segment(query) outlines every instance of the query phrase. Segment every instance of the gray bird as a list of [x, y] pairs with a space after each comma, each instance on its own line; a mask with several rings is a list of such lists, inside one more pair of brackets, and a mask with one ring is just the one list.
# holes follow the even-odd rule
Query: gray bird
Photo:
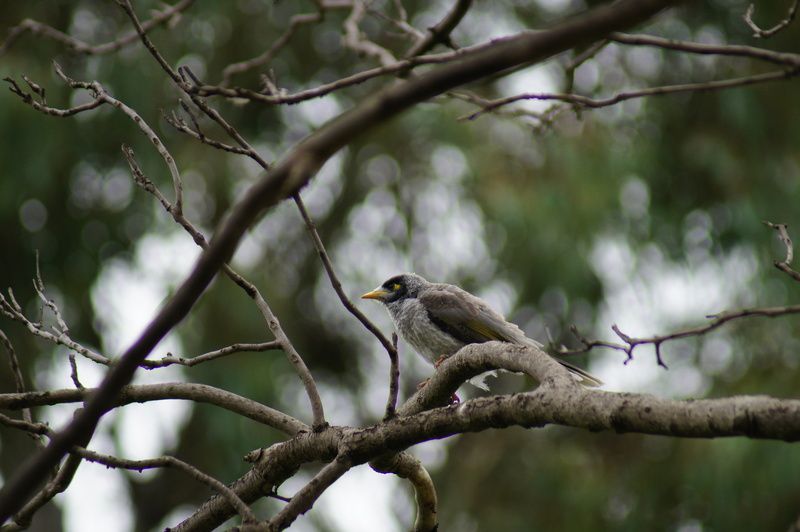
[[[412, 273], [406, 273], [392, 277], [373, 290], [364, 294], [361, 298], [378, 300], [386, 306], [400, 336], [428, 361], [436, 366], [444, 359], [454, 354], [465, 345], [495, 340], [541, 348], [541, 344], [527, 337], [518, 326], [508, 321], [481, 299], [454, 285], [442, 283], [432, 283], [420, 276]], [[583, 370], [562, 360], [557, 360], [584, 386], [599, 386], [603, 382]], [[488, 390], [482, 380], [476, 381], [470, 380], [473, 385]]]

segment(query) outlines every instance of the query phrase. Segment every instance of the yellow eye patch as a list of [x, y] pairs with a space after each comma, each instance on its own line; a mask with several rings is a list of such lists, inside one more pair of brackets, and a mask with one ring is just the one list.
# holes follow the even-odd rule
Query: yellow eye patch
[[393, 285], [392, 283], [391, 290], [394, 291], [398, 291], [401, 287], [402, 286], [398, 283], [394, 283]]

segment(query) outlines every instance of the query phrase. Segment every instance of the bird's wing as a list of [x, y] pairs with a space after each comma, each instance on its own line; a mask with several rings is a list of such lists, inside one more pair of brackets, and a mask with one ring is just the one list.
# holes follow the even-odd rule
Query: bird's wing
[[521, 344], [532, 343], [517, 326], [506, 321], [503, 316], [496, 312], [483, 300], [453, 285], [443, 284], [433, 284], [418, 295], [420, 301], [426, 309], [432, 322], [464, 343], [480, 343], [493, 340], [497, 340]]

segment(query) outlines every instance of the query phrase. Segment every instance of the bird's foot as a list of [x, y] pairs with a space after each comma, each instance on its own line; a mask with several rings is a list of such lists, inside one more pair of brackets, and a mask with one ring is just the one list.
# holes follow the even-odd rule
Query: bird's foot
[[417, 390], [421, 390], [429, 381], [431, 379], [424, 379], [424, 380], [417, 384], [416, 388]]
[[435, 369], [438, 369], [441, 364], [448, 358], [446, 355], [441, 355], [433, 364]]

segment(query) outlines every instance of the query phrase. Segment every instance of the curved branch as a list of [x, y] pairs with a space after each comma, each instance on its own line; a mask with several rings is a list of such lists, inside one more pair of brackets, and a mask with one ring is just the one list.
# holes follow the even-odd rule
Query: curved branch
[[[63, 44], [75, 52], [87, 55], [99, 55], [113, 52], [138, 40], [138, 32], [132, 31], [112, 41], [97, 45], [92, 45], [71, 36], [46, 24], [30, 19], [25, 19], [19, 24], [11, 28], [5, 41], [0, 44], [0, 56], [6, 53], [17, 40], [26, 32], [47, 37]], [[150, 19], [141, 24], [145, 32], [163, 23], [168, 23], [183, 11], [189, 8], [196, 0], [183, 0], [163, 11], [159, 12]]]
[[[128, 385], [121, 389], [113, 406], [121, 406], [133, 403], [173, 399], [180, 399], [215, 405], [281, 431], [291, 436], [303, 431], [309, 430], [308, 426], [291, 416], [245, 397], [209, 385], [193, 383], [162, 383], [143, 385]], [[84, 388], [0, 394], [0, 408], [17, 410], [31, 407], [84, 401], [91, 398], [97, 388]]]
[[[270, 489], [295, 472], [302, 464], [315, 461], [331, 461], [343, 447], [355, 465], [377, 459], [385, 460], [387, 453], [395, 453], [422, 442], [462, 433], [514, 426], [530, 428], [553, 424], [597, 431], [609, 431], [696, 438], [745, 436], [753, 438], [800, 441], [800, 400], [774, 398], [763, 396], [740, 396], [721, 399], [681, 400], [662, 399], [648, 394], [606, 392], [577, 385], [557, 361], [539, 349], [496, 342], [467, 346], [444, 362], [423, 389], [398, 410], [398, 417], [364, 428], [330, 428], [320, 433], [303, 433], [290, 440], [255, 453], [256, 467], [234, 484], [233, 489], [247, 504], [266, 493], [264, 486]], [[542, 384], [531, 392], [471, 399], [460, 404], [426, 410], [432, 404], [445, 404], [456, 386], [470, 376], [485, 371], [488, 359], [496, 361], [493, 367], [535, 373]], [[218, 526], [235, 512], [223, 498], [213, 497], [175, 530], [201, 530]]]
[[93, 432], [101, 416], [111, 408], [120, 389], [130, 381], [139, 364], [165, 335], [185, 317], [224, 263], [229, 260], [244, 233], [266, 209], [295, 193], [306, 184], [326, 160], [356, 137], [414, 105], [463, 84], [519, 65], [537, 62], [577, 45], [593, 42], [608, 34], [645, 20], [672, 4], [676, 0], [624, 0], [599, 7], [545, 31], [521, 34], [473, 54], [465, 54], [461, 61], [443, 66], [403, 83], [391, 85], [311, 134], [291, 151], [286, 158], [251, 188], [225, 219], [208, 248], [204, 250], [191, 273], [111, 370], [78, 416], [49, 442], [46, 448], [21, 465], [0, 491], [0, 521], [5, 520], [25, 503], [51, 470], [78, 440]]
[[419, 460], [409, 453], [404, 451], [385, 458], [380, 458], [369, 463], [376, 472], [385, 474], [392, 473], [402, 478], [409, 480], [415, 490], [415, 500], [417, 507], [417, 515], [414, 526], [414, 532], [433, 532], [437, 530], [438, 524], [438, 506], [436, 489], [430, 476]]

